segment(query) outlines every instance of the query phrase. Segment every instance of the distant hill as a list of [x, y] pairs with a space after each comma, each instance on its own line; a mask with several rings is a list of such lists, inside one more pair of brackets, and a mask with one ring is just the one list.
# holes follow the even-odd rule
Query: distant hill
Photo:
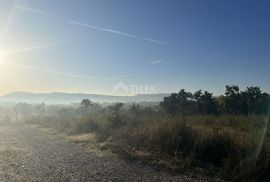
[[94, 102], [148, 102], [158, 102], [162, 101], [164, 97], [170, 95], [168, 94], [141, 94], [133, 96], [117, 96], [103, 95], [95, 94], [73, 93], [62, 93], [58, 92], [50, 93], [40, 93], [20, 92], [14, 92], [2, 96], [0, 97], [0, 101], [10, 102], [14, 102], [39, 103], [43, 102], [46, 103], [72, 103], [79, 102], [83, 99], [87, 98]]

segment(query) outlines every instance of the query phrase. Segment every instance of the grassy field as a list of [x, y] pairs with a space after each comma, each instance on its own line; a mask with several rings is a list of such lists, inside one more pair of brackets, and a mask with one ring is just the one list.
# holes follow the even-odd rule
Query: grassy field
[[159, 168], [167, 169], [174, 172], [193, 172], [213, 176], [218, 176], [230, 180], [248, 181], [269, 180], [270, 160], [270, 138], [268, 128], [268, 116], [221, 115], [196, 115], [172, 117], [164, 112], [146, 107], [137, 111], [131, 110], [125, 107], [118, 110], [108, 107], [93, 110], [89, 109], [69, 107], [64, 108], [55, 106], [54, 109], [48, 107], [40, 114], [29, 115], [23, 119], [30, 124], [37, 124], [43, 127], [55, 128], [57, 131], [67, 133], [70, 140], [76, 143], [94, 143], [101, 148], [110, 150], [128, 159], [137, 159]]

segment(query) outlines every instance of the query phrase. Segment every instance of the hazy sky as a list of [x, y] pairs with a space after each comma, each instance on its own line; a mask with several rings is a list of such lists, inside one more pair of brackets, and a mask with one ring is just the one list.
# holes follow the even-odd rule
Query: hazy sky
[[192, 91], [199, 89], [208, 90], [217, 94], [222, 93], [226, 84], [236, 84], [243, 88], [249, 85], [260, 85], [264, 91], [270, 91], [270, 1], [226, 0], [133, 0], [16, 0], [0, 0], [0, 94], [16, 91], [47, 92], [83, 92], [88, 93], [111, 94], [116, 95], [113, 91], [114, 85], [121, 80], [128, 85], [154, 85], [157, 93], [176, 92], [183, 88]]

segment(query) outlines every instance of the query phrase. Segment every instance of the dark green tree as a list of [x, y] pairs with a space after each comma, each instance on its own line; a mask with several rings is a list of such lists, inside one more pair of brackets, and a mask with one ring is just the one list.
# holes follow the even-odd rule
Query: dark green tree
[[247, 87], [247, 90], [245, 91], [247, 100], [248, 112], [248, 114], [255, 113], [256, 109], [256, 108], [260, 107], [259, 104], [259, 103], [261, 99], [259, 99], [263, 96], [262, 95], [261, 91], [259, 87]]
[[217, 110], [217, 105], [215, 99], [213, 98], [213, 94], [206, 91], [205, 90], [204, 94], [201, 95], [200, 104], [201, 102], [201, 108], [200, 106], [201, 110], [200, 113], [205, 114], [217, 114], [218, 108]]
[[196, 91], [193, 95], [194, 100], [195, 98], [196, 104], [196, 112], [200, 113], [202, 110], [202, 103], [201, 98], [202, 94], [202, 90], [200, 90]]
[[183, 116], [194, 113], [196, 109], [195, 101], [193, 99], [193, 95], [189, 92], [187, 92], [183, 89], [181, 89], [179, 93], [174, 93], [169, 96], [164, 98], [163, 102], [160, 103], [161, 106], [169, 113], [175, 116], [175, 115], [179, 115]]
[[235, 85], [229, 86], [230, 85], [226, 85], [226, 88], [224, 102], [225, 112], [233, 114], [241, 114], [241, 96], [239, 91], [239, 87]]
[[178, 98], [176, 93], [172, 93], [169, 97], [165, 97], [163, 101], [163, 102], [160, 103], [161, 106], [165, 111], [174, 116], [178, 114], [179, 112], [178, 103], [178, 99], [176, 98]]
[[193, 95], [193, 97], [196, 102], [196, 113], [201, 114], [216, 114], [218, 110], [217, 108], [217, 104], [214, 98], [213, 99], [213, 94], [206, 91], [203, 93], [202, 94], [202, 90], [197, 90]]
[[87, 108], [91, 105], [92, 105], [92, 102], [88, 99], [83, 99], [80, 104], [82, 107]]

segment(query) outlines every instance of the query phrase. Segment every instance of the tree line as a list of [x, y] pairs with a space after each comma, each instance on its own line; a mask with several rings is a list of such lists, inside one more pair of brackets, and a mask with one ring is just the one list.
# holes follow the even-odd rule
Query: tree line
[[245, 91], [240, 91], [239, 87], [235, 85], [225, 85], [225, 94], [217, 97], [213, 97], [213, 93], [206, 91], [199, 90], [194, 93], [189, 92], [182, 88], [178, 93], [173, 93], [169, 96], [164, 98], [164, 99], [160, 104], [161, 107], [170, 114], [175, 116], [179, 115], [204, 114], [226, 114], [249, 115], [253, 114], [257, 115], [264, 114], [268, 114], [269, 110], [270, 96], [269, 94], [261, 91], [260, 87], [255, 86], [247, 87]]

